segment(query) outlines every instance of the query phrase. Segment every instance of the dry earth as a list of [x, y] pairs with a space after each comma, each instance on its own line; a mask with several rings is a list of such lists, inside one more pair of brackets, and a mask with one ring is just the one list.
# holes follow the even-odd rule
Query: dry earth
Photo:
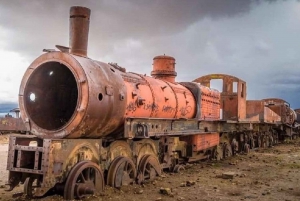
[[[300, 187], [299, 183], [300, 175], [300, 140], [299, 140], [278, 145], [272, 148], [260, 150], [255, 150], [247, 155], [241, 155], [225, 160], [219, 162], [213, 161], [191, 164], [187, 164], [185, 170], [180, 173], [165, 173], [154, 181], [141, 186], [137, 185], [122, 187], [120, 190], [106, 187], [104, 194], [98, 197], [92, 196], [83, 200], [88, 201], [102, 201], [106, 200], [119, 201], [158, 201], [181, 200], [226, 201], [235, 201], [239, 200], [252, 201], [256, 200], [265, 201], [295, 201], [300, 200]], [[10, 192], [4, 191], [8, 173], [6, 170], [7, 144], [7, 136], [0, 136], [0, 200], [27, 200], [22, 197], [16, 198], [12, 198], [12, 194], [22, 191], [22, 185]], [[62, 200], [62, 197], [55, 195], [33, 200]], [[234, 177], [225, 179], [224, 175], [230, 177]]]

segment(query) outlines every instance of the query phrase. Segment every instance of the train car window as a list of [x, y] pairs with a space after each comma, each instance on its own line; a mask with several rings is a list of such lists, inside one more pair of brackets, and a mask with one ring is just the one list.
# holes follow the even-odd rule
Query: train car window
[[245, 96], [245, 84], [243, 82], [242, 84], [241, 97], [244, 98]]
[[238, 89], [238, 82], [233, 82], [233, 93], [237, 93]]
[[223, 79], [212, 79], [210, 82], [210, 87], [213, 89], [215, 89], [221, 92], [223, 92]]

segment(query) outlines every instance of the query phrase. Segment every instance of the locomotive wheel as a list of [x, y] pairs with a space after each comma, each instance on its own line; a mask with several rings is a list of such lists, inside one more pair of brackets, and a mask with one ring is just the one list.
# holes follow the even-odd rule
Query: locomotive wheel
[[155, 156], [151, 155], [145, 155], [141, 158], [138, 169], [138, 174], [137, 183], [140, 184], [141, 184], [146, 181], [146, 180], [151, 181], [157, 176], [160, 176], [161, 174], [161, 168], [160, 164], [158, 160]]
[[177, 165], [174, 166], [173, 172], [175, 173], [179, 173], [184, 170], [185, 170], [184, 166], [182, 165], [177, 164]]
[[127, 185], [132, 184], [134, 183], [137, 175], [137, 171], [133, 162], [130, 158], [126, 157], [118, 156], [120, 157], [115, 158], [111, 164], [108, 171], [107, 180], [107, 184], [113, 187], [119, 188], [120, 187], [123, 185]]
[[89, 161], [83, 161], [78, 163], [72, 168], [72, 169], [69, 174], [66, 181], [64, 189], [64, 199], [66, 200], [81, 199], [87, 195], [96, 194], [101, 193], [104, 189], [104, 181], [103, 174], [101, 170], [98, 165], [93, 162]]
[[250, 138], [250, 149], [254, 149], [255, 147], [255, 142], [253, 138]]
[[33, 177], [27, 177], [24, 183], [24, 190], [23, 188], [24, 193], [28, 199], [29, 197], [30, 199], [34, 197], [35, 191], [35, 187], [36, 189], [37, 185], [35, 186], [32, 185], [37, 182], [37, 179]]
[[226, 143], [222, 146], [225, 146], [223, 148], [224, 158], [227, 158], [232, 156], [232, 150], [231, 146], [227, 143]]
[[215, 147], [212, 152], [212, 159], [215, 160], [219, 161], [223, 159], [223, 152], [222, 147], [218, 145], [218, 146]]
[[244, 146], [244, 153], [247, 154], [250, 152], [250, 145], [246, 143]]

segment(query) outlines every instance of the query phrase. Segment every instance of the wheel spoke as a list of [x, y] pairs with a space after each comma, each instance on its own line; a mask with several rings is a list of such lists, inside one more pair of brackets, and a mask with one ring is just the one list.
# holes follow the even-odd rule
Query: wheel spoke
[[124, 169], [123, 170], [127, 171], [129, 165], [130, 164], [126, 161], [124, 165]]
[[82, 183], [86, 183], [85, 177], [84, 176], [82, 172], [81, 171], [80, 175], [79, 175], [82, 180], [81, 181]]
[[86, 180], [89, 181], [91, 177], [90, 176], [91, 172], [91, 168], [87, 168], [87, 175]]

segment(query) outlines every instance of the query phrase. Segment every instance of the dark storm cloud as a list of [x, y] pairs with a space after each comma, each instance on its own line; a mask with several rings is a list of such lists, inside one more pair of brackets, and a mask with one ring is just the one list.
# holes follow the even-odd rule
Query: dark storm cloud
[[182, 31], [192, 24], [205, 17], [208, 17], [216, 19], [238, 15], [249, 11], [251, 7], [251, 1], [231, 0], [216, 0], [212, 1], [208, 0], [202, 1], [197, 0], [185, 1], [178, 0], [150, 1], [140, 1], [136, 0], [126, 1], [116, 1], [112, 0], [100, 1], [80, 1], [76, 0], [68, 1], [44, 1], [38, 0], [28, 1], [18, 0], [1, 2], [0, 14], [1, 13], [0, 23], [9, 33], [8, 41], [10, 39], [9, 49], [20, 51], [24, 54], [30, 56], [37, 55], [37, 51], [47, 47], [53, 47], [53, 42], [67, 45], [68, 37], [68, 15], [69, 7], [73, 5], [82, 5], [92, 9], [90, 41], [92, 42], [91, 46], [94, 52], [99, 51], [99, 45], [101, 50], [102, 55], [113, 50], [115, 44], [126, 39], [134, 38], [136, 40], [150, 40], [154, 38], [177, 33]]

